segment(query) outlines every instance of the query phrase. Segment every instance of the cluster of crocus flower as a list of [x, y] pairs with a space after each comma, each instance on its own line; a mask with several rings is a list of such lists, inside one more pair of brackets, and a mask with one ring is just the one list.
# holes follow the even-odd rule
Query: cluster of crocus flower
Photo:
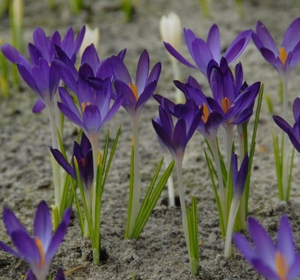
[[[34, 238], [31, 237], [12, 211], [4, 207], [3, 216], [4, 224], [17, 251], [0, 241], [0, 249], [28, 261], [30, 268], [26, 279], [46, 279], [50, 263], [64, 236], [70, 219], [70, 207], [75, 197], [82, 234], [91, 238], [94, 262], [100, 263], [100, 217], [102, 192], [119, 137], [119, 130], [108, 158], [108, 134], [102, 154], [98, 146], [101, 127], [115, 115], [121, 106], [128, 112], [133, 127], [131, 171], [126, 238], [138, 238], [173, 168], [172, 162], [155, 189], [152, 193], [162, 162], [151, 183], [143, 204], [139, 209], [141, 193], [139, 169], [139, 120], [144, 105], [155, 93], [161, 72], [161, 63], [157, 62], [151, 70], [149, 53], [145, 49], [140, 56], [134, 80], [124, 62], [125, 50], [101, 61], [93, 44], [86, 47], [82, 54], [80, 68], [75, 68], [76, 56], [84, 37], [85, 27], [83, 27], [75, 40], [71, 27], [62, 40], [58, 31], [48, 38], [40, 27], [33, 32], [34, 44], [29, 44], [30, 62], [11, 46], [6, 44], [0, 49], [11, 62], [16, 64], [21, 75], [30, 88], [38, 94], [38, 99], [32, 110], [37, 113], [46, 107], [48, 111], [52, 136], [51, 152], [55, 187], [54, 227], [55, 232], [52, 237], [52, 226], [49, 208], [44, 201], [39, 204], [34, 223]], [[261, 102], [258, 105], [250, 151], [248, 151], [247, 126], [253, 113], [255, 101], [261, 90], [260, 81], [249, 85], [245, 82], [241, 63], [237, 63], [233, 72], [230, 66], [243, 52], [252, 37], [263, 56], [278, 70], [286, 91], [290, 71], [300, 59], [300, 35], [296, 32], [300, 25], [300, 19], [296, 19], [287, 30], [280, 51], [276, 47], [272, 38], [261, 22], [257, 23], [256, 34], [251, 30], [243, 31], [236, 37], [222, 56], [219, 29], [216, 24], [211, 27], [206, 41], [197, 37], [191, 29], [184, 29], [185, 42], [196, 66], [191, 63], [180, 54], [177, 47], [165, 41], [165, 47], [172, 56], [186, 66], [199, 70], [206, 77], [212, 96], [205, 95], [198, 81], [190, 76], [185, 83], [175, 80], [175, 84], [185, 97], [185, 103], [175, 104], [161, 95], [154, 95], [159, 104], [159, 116], [152, 123], [162, 147], [169, 150], [176, 164], [178, 189], [182, 215], [183, 231], [189, 255], [192, 274], [197, 275], [199, 271], [199, 258], [196, 199], [192, 197], [192, 208], [186, 207], [182, 168], [186, 147], [196, 130], [204, 136], [210, 153], [205, 153], [218, 209], [221, 232], [225, 240], [225, 258], [229, 258], [234, 227], [243, 228], [246, 220], [251, 167], [255, 144], [255, 138]], [[236, 234], [234, 238], [236, 244], [245, 257], [261, 274], [270, 279], [294, 279], [300, 272], [297, 266], [299, 255], [295, 251], [291, 228], [287, 219], [284, 215], [279, 225], [277, 249], [256, 219], [248, 218], [250, 233], [257, 248], [253, 249], [241, 234]], [[74, 142], [72, 158], [68, 160], [62, 142], [63, 115], [80, 128], [80, 138]], [[295, 124], [292, 128], [284, 118], [274, 117], [275, 122], [289, 137], [296, 149], [300, 152], [299, 135], [299, 114], [300, 98], [294, 101]], [[226, 159], [222, 155], [219, 144], [218, 131], [222, 131]], [[85, 216], [84, 223], [80, 211], [81, 205], [75, 192], [78, 184]], [[70, 175], [63, 183], [59, 165]], [[233, 128], [237, 128], [239, 143], [234, 143]], [[59, 270], [55, 280], [64, 279], [63, 271]], [[64, 200], [69, 191], [70, 196], [67, 204]], [[239, 145], [239, 166], [236, 149]], [[286, 146], [282, 146], [282, 154], [286, 153]], [[288, 197], [289, 188], [282, 196]], [[281, 177], [285, 175], [282, 168]]]
[[[47, 37], [43, 30], [39, 27], [34, 30], [33, 37], [34, 44], [29, 43], [28, 46], [31, 62], [22, 55], [12, 46], [8, 44], [4, 44], [0, 47], [2, 52], [8, 60], [17, 65], [20, 74], [29, 87], [39, 96], [32, 110], [35, 114], [46, 108], [48, 112], [52, 141], [52, 147], [59, 150], [59, 145], [57, 135], [57, 129], [62, 135], [61, 117], [58, 109], [57, 102], [58, 98], [57, 91], [59, 84], [61, 78], [56, 70], [55, 63], [56, 57], [55, 47], [59, 46], [66, 54], [74, 66], [76, 57], [82, 42], [85, 32], [85, 27], [83, 26], [75, 40], [73, 29], [69, 28], [63, 39], [57, 30], [51, 37]], [[54, 229], [57, 225], [61, 214], [66, 209], [60, 206], [65, 203], [62, 202], [63, 190], [62, 186], [64, 185], [59, 166], [53, 158], [51, 158], [52, 162], [53, 178], [55, 194], [55, 212]]]

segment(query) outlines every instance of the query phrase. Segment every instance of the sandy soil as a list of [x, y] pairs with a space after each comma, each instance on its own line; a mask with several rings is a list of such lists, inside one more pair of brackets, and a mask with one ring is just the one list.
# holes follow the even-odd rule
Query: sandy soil
[[[194, 136], [187, 149], [184, 165], [184, 181], [186, 185], [187, 202], [193, 194], [198, 200], [199, 228], [201, 267], [199, 277], [190, 276], [188, 257], [182, 229], [180, 208], [170, 208], [162, 204], [163, 198], [168, 194], [165, 190], [139, 240], [124, 240], [128, 195], [131, 129], [128, 114], [122, 108], [109, 124], [103, 127], [100, 146], [102, 145], [106, 129], [111, 128], [111, 135], [115, 135], [118, 126], [122, 124], [122, 132], [110, 175], [103, 196], [103, 204], [101, 221], [102, 249], [106, 251], [99, 266], [92, 264], [90, 242], [80, 236], [80, 232], [75, 215], [67, 234], [51, 266], [51, 276], [61, 266], [67, 273], [67, 279], [131, 279], [134, 274], [139, 280], [162, 279], [206, 279], [261, 279], [234, 247], [232, 259], [225, 261], [222, 254], [224, 243], [220, 236], [216, 207], [203, 152], [204, 142], [199, 133]], [[296, 0], [281, 1], [244, 1], [244, 18], [240, 19], [236, 12], [234, 1], [218, 1], [210, 2], [211, 16], [208, 20], [202, 16], [199, 1], [191, 0], [181, 1], [141, 0], [131, 23], [125, 23], [124, 16], [118, 6], [118, 1], [85, 1], [86, 6], [80, 15], [75, 16], [70, 13], [66, 3], [59, 3], [53, 11], [47, 8], [46, 1], [25, 1], [25, 14], [24, 41], [31, 41], [34, 28], [40, 26], [50, 35], [56, 29], [64, 33], [71, 24], [77, 32], [84, 22], [101, 29], [100, 58], [118, 53], [122, 48], [127, 48], [126, 62], [133, 73], [140, 53], [146, 48], [150, 54], [152, 65], [158, 61], [162, 61], [163, 69], [157, 92], [173, 99], [173, 90], [171, 66], [161, 41], [158, 28], [160, 17], [174, 10], [181, 18], [182, 25], [195, 31], [198, 36], [205, 38], [211, 25], [216, 22], [221, 30], [222, 46], [224, 50], [239, 32], [246, 29], [254, 28], [257, 20], [263, 21], [280, 45], [285, 30], [292, 20], [299, 15], [300, 7]], [[30, 112], [35, 100], [35, 96], [23, 82], [20, 91], [12, 90], [11, 97], [0, 101], [0, 214], [4, 205], [9, 206], [30, 230], [37, 204], [44, 198], [50, 205], [53, 200], [53, 190], [51, 184], [51, 169], [48, 147], [51, 143], [48, 120], [45, 112], [35, 115]], [[285, 212], [290, 218], [295, 234], [296, 246], [300, 248], [300, 194], [298, 186], [300, 181], [298, 169], [299, 159], [297, 154], [295, 161], [295, 168], [291, 199], [288, 203], [279, 202], [272, 149], [272, 131], [279, 132], [268, 113], [265, 102], [263, 104], [257, 139], [258, 148], [255, 156], [251, 188], [250, 214], [260, 220], [273, 237], [276, 233], [279, 217]], [[150, 100], [144, 109], [140, 127], [140, 140], [141, 174], [144, 194], [161, 156], [150, 120], [157, 114], [157, 104], [155, 100]], [[246, 79], [249, 84], [259, 80], [265, 84], [265, 92], [270, 95], [274, 103], [276, 114], [281, 113], [277, 94], [278, 76], [275, 70], [264, 61], [252, 42], [240, 58], [243, 65]], [[28, 264], [0, 251], [0, 279], [21, 279], [28, 269]], [[290, 105], [298, 94], [300, 69], [298, 66], [293, 73], [290, 84]], [[76, 136], [76, 127], [67, 120], [64, 139], [67, 149], [71, 151], [72, 144]], [[181, 66], [183, 80], [192, 73], [203, 85], [204, 90], [208, 92], [207, 84], [201, 74]], [[0, 20], [0, 37], [9, 40], [8, 16], [4, 15]], [[0, 239], [9, 243], [2, 221], [0, 221]], [[182, 52], [187, 56], [187, 49], [182, 43]]]

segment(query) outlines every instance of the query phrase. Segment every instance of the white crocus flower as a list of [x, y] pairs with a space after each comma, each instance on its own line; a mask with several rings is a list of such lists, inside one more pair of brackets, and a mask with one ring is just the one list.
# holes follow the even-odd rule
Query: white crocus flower
[[94, 44], [94, 45], [97, 50], [100, 40], [100, 33], [99, 28], [96, 28], [92, 29], [87, 25], [85, 25], [86, 27], [85, 35], [81, 46], [79, 52], [81, 58], [84, 51], [89, 45]]

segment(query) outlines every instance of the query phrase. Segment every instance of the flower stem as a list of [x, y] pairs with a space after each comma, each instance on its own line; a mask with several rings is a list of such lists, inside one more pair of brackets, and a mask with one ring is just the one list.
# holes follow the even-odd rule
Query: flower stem
[[[175, 201], [174, 184], [172, 174], [172, 172], [169, 177], [167, 182], [168, 186], [169, 203], [169, 204], [171, 207], [175, 207]], [[171, 161], [170, 160], [169, 155], [166, 154], [164, 158], [165, 168], [167, 169]]]
[[[291, 167], [289, 165], [289, 161], [290, 151], [288, 143], [288, 138], [286, 133], [283, 133], [282, 136], [282, 185], [283, 197], [282, 199], [286, 201], [288, 199], [289, 195], [288, 191], [289, 189], [289, 171]], [[282, 77], [283, 93], [283, 119], [288, 120], [288, 77], [284, 77], [283, 79]]]
[[176, 166], [178, 185], [178, 190], [180, 202], [181, 209], [182, 215], [182, 219], [184, 234], [188, 250], [188, 253], [190, 257], [190, 245], [188, 228], [187, 215], [185, 203], [185, 197], [183, 187], [182, 168], [182, 160], [178, 159], [176, 161]]
[[141, 191], [140, 181], [139, 166], [139, 149], [138, 120], [133, 120], [132, 127], [133, 125], [133, 135], [134, 155], [134, 173], [132, 201], [130, 217], [130, 221], [129, 228], [128, 236], [131, 237], [133, 232], [136, 220], [138, 213], [139, 204]]
[[219, 186], [218, 190], [218, 194], [221, 205], [223, 221], [223, 222], [225, 225], [224, 220], [227, 215], [227, 208], [226, 201], [227, 201], [224, 184], [222, 171], [221, 169], [221, 165], [218, 148], [217, 145], [217, 141], [215, 137], [211, 142], [211, 147], [213, 154], [215, 162], [215, 164], [218, 180]]
[[238, 211], [240, 200], [239, 198], [233, 198], [231, 205], [229, 216], [228, 224], [227, 227], [225, 243], [224, 256], [227, 260], [230, 256], [231, 252], [231, 245], [233, 232], [235, 221], [236, 216]]

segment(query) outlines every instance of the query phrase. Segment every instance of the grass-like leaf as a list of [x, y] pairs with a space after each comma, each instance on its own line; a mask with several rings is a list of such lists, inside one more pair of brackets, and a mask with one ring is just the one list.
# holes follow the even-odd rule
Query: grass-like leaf
[[170, 163], [168, 167], [163, 174], [156, 186], [155, 185], [156, 182], [163, 163], [163, 157], [153, 177], [145, 197], [143, 201], [137, 217], [135, 225], [132, 236], [129, 238], [137, 238], [139, 237], [153, 210], [166, 184], [168, 179], [171, 174], [175, 164], [174, 160]]

